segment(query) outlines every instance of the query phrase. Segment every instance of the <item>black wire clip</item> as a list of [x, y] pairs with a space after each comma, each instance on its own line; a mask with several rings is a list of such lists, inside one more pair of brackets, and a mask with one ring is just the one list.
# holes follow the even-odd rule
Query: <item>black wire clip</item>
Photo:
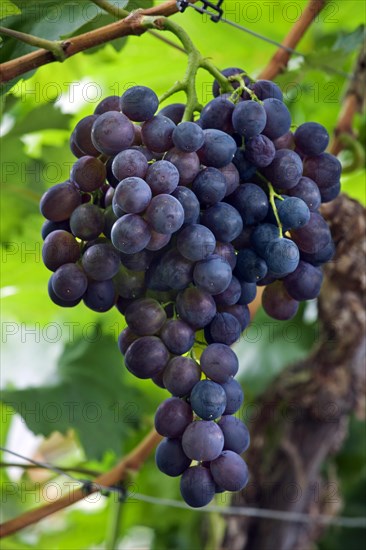
[[[198, 0], [203, 4], [202, 8], [206, 11], [201, 13], [209, 12], [210, 18], [213, 22], [219, 22], [222, 17], [224, 13], [222, 6], [224, 0], [217, 0], [216, 3], [206, 0]], [[183, 12], [189, 7], [195, 8], [196, 4], [192, 4], [187, 0], [177, 0], [177, 6], [180, 12]], [[197, 11], [200, 11], [198, 6], [196, 6]]]

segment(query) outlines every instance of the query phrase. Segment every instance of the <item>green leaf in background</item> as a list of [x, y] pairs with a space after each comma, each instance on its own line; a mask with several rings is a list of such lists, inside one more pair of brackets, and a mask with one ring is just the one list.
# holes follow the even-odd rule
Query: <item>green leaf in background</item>
[[[3, 402], [12, 407], [23, 417], [30, 430], [47, 437], [55, 431], [66, 433], [70, 428], [75, 430], [88, 458], [101, 459], [106, 451], [111, 450], [120, 455], [124, 445], [124, 441], [133, 427], [138, 426], [143, 413], [150, 412], [144, 409], [145, 400], [138, 390], [128, 384], [125, 377], [126, 372], [119, 352], [113, 337], [102, 336], [100, 328], [93, 323], [87, 337], [67, 346], [59, 361], [59, 379], [53, 385], [17, 390], [4, 390], [2, 397]], [[39, 359], [41, 367], [42, 359], [41, 355]]]
[[341, 51], [347, 53], [351, 53], [358, 49], [366, 38], [365, 31], [365, 25], [361, 25], [352, 32], [347, 33], [343, 32], [337, 34], [337, 38], [332, 49], [336, 52]]
[[3, 19], [12, 16], [17, 15], [21, 13], [21, 11], [18, 6], [15, 5], [12, 1], [8, 0], [2, 0], [1, 4], [0, 5], [0, 19]]

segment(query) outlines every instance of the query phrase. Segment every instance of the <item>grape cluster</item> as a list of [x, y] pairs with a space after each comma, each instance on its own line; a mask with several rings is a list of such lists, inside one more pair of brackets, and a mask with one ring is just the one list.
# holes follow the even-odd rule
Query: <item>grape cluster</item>
[[138, 378], [149, 379], [172, 394], [158, 408], [155, 418], [156, 431], [164, 437], [155, 454], [158, 468], [168, 476], [181, 476], [181, 494], [190, 507], [206, 506], [217, 492], [242, 490], [248, 480], [247, 465], [240, 456], [249, 446], [249, 430], [235, 415], [245, 399], [236, 377], [239, 361], [231, 347], [251, 321], [248, 306], [256, 297], [258, 285], [265, 286], [262, 302], [267, 313], [279, 321], [294, 317], [301, 301], [317, 298], [322, 282], [321, 265], [333, 258], [334, 248], [329, 228], [319, 212], [320, 205], [333, 199], [339, 194], [341, 167], [338, 159], [325, 152], [330, 139], [323, 125], [305, 122], [292, 133], [291, 118], [278, 85], [266, 80], [250, 81], [241, 69], [231, 68], [222, 72], [233, 79], [233, 94], [221, 94], [218, 82], [214, 81], [213, 98], [203, 109], [197, 121], [183, 121], [185, 104], [171, 104], [157, 113], [159, 103], [155, 92], [144, 86], [133, 86], [120, 97], [110, 96], [99, 103], [93, 114], [80, 120], [71, 134], [70, 147], [76, 158], [68, 180], [49, 189], [41, 199], [41, 212], [47, 219], [42, 229], [44, 265], [53, 272], [49, 284], [49, 296], [59, 306], [72, 307], [83, 301], [90, 309], [104, 313], [115, 305], [128, 323], [117, 341], [127, 369]]

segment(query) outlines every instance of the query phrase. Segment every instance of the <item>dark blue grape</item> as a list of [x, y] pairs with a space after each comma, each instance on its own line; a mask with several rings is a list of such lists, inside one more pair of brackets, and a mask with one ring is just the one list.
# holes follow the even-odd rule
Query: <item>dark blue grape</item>
[[244, 281], [240, 283], [241, 285], [241, 294], [237, 302], [237, 304], [242, 305], [247, 305], [253, 302], [256, 297], [257, 293], [257, 287], [256, 283], [249, 283]]
[[262, 297], [262, 306], [267, 314], [275, 319], [284, 321], [292, 319], [296, 315], [299, 306], [299, 302], [290, 297], [284, 286], [283, 281], [277, 281], [265, 287]]
[[126, 214], [118, 219], [112, 227], [111, 236], [112, 243], [116, 249], [126, 254], [133, 254], [144, 249], [150, 241], [151, 235], [148, 225], [141, 217], [136, 214]]
[[297, 197], [303, 200], [307, 205], [310, 211], [316, 212], [320, 206], [321, 202], [321, 195], [318, 187], [314, 181], [309, 178], [305, 177], [301, 177], [297, 185], [287, 191], [288, 196]]
[[288, 131], [282, 136], [274, 140], [273, 141], [276, 150], [283, 149], [288, 149], [293, 150], [295, 149], [295, 145], [294, 134], [290, 131]]
[[268, 244], [263, 255], [269, 270], [273, 274], [282, 276], [293, 272], [297, 268], [300, 259], [300, 255], [298, 247], [292, 240], [285, 238], [279, 238], [271, 241]]
[[93, 279], [99, 281], [109, 280], [116, 275], [120, 267], [120, 259], [117, 251], [110, 244], [104, 243], [98, 244], [98, 243], [91, 246], [85, 250], [82, 259], [82, 266], [88, 276]]
[[192, 189], [202, 206], [210, 206], [220, 201], [225, 197], [227, 189], [226, 179], [222, 173], [216, 168], [209, 167], [202, 170], [195, 179], [192, 185]]
[[167, 284], [171, 288], [177, 290], [182, 290], [188, 286], [193, 282], [193, 277], [194, 263], [182, 256], [177, 250], [173, 248], [168, 251], [163, 257], [160, 262], [161, 269], [160, 270], [163, 282]]
[[201, 223], [210, 229], [218, 241], [225, 243], [229, 243], [239, 236], [243, 228], [243, 222], [239, 213], [235, 208], [228, 204], [220, 202], [210, 207], [203, 212]]
[[233, 103], [227, 99], [222, 97], [217, 97], [206, 104], [200, 115], [200, 122], [203, 129], [217, 129], [225, 132], [229, 134], [233, 133], [232, 117], [234, 108], [235, 107]]
[[195, 385], [192, 390], [190, 396], [190, 403], [193, 410], [196, 415], [204, 420], [214, 420], [220, 417], [223, 413], [226, 407], [226, 395], [222, 386], [210, 380], [202, 380]]
[[175, 165], [178, 171], [180, 176], [179, 185], [183, 186], [191, 184], [199, 172], [200, 170], [200, 161], [198, 156], [196, 152], [190, 153], [184, 153], [173, 147], [165, 156], [165, 160], [169, 161]]
[[260, 257], [251, 249], [243, 249], [239, 251], [237, 258], [237, 264], [235, 272], [236, 275], [239, 279], [249, 283], [255, 283], [259, 281], [266, 276], [268, 269], [266, 262]]
[[133, 124], [131, 122], [124, 114], [114, 111], [110, 111], [98, 116], [92, 127], [91, 137], [93, 144], [98, 151], [109, 156], [117, 154], [125, 148], [131, 146], [134, 140], [135, 133]]
[[164, 116], [170, 119], [177, 125], [181, 122], [183, 117], [186, 106], [185, 104], [179, 103], [175, 103], [166, 106], [162, 109], [159, 112], [159, 114]]
[[249, 162], [259, 168], [263, 168], [269, 165], [274, 159], [276, 150], [274, 145], [272, 141], [266, 136], [261, 134], [247, 140], [245, 148], [245, 155]]
[[64, 182], [56, 185], [47, 190], [43, 195], [40, 202], [40, 211], [44, 217], [53, 222], [60, 222], [68, 219], [72, 213], [81, 203], [81, 198], [80, 194], [74, 186], [68, 182]]
[[104, 227], [104, 215], [102, 209], [95, 204], [87, 203], [79, 206], [74, 210], [70, 218], [70, 227], [73, 235], [85, 241], [95, 240], [103, 231]]
[[189, 468], [183, 473], [180, 484], [180, 489], [182, 497], [188, 505], [194, 508], [200, 508], [209, 504], [215, 495], [215, 484], [209, 470], [202, 466], [198, 465]]
[[301, 251], [309, 254], [313, 254], [318, 252], [327, 246], [332, 240], [329, 228], [326, 222], [319, 213], [311, 212], [309, 223], [305, 226], [296, 230], [291, 231], [291, 236]]
[[230, 283], [226, 290], [221, 293], [214, 296], [216, 304], [220, 306], [228, 306], [236, 304], [240, 298], [242, 292], [241, 285], [238, 279], [234, 276], [232, 276]]
[[170, 194], [174, 192], [178, 185], [180, 176], [176, 167], [170, 162], [166, 160], [161, 160], [154, 163], [148, 168], [146, 176], [146, 182], [150, 187], [153, 195], [164, 194]]
[[166, 117], [161, 115], [157, 115], [143, 124], [142, 129], [142, 136], [143, 142], [149, 149], [158, 153], [162, 153], [170, 149], [173, 145], [172, 135], [176, 126], [173, 121]]
[[204, 134], [201, 127], [196, 124], [192, 122], [183, 122], [174, 129], [173, 136], [173, 142], [176, 148], [181, 151], [186, 152], [194, 152], [201, 148], [204, 142]]
[[292, 229], [296, 229], [305, 226], [309, 222], [310, 218], [310, 211], [306, 203], [302, 199], [295, 197], [289, 197], [285, 199], [287, 200], [278, 201], [277, 206], [278, 214], [284, 230]]
[[99, 115], [109, 111], [120, 111], [120, 97], [116, 95], [112, 95], [105, 98], [101, 101], [99, 102], [94, 111], [94, 115], [95, 114]]
[[59, 267], [54, 273], [52, 277], [52, 288], [57, 297], [65, 301], [75, 301], [80, 299], [86, 291], [88, 282], [85, 274], [81, 267], [74, 263], [68, 263]]
[[106, 168], [103, 162], [99, 159], [92, 156], [81, 156], [74, 164], [71, 170], [70, 179], [81, 191], [87, 192], [91, 192], [95, 191], [103, 185], [105, 181], [107, 173], [106, 172]]
[[240, 454], [244, 452], [248, 449], [250, 442], [250, 435], [248, 429], [242, 421], [235, 417], [230, 415], [223, 415], [219, 421], [218, 424], [224, 435], [224, 450], [229, 450], [234, 452]]
[[188, 187], [178, 186], [172, 194], [181, 204], [183, 208], [184, 212], [184, 224], [193, 224], [198, 223], [199, 218], [200, 214], [200, 205], [198, 200], [195, 194]]
[[250, 313], [249, 309], [247, 305], [243, 305], [235, 304], [236, 305], [220, 307], [220, 313], [228, 313], [236, 318], [238, 320], [242, 333], [246, 329], [250, 322]]
[[151, 202], [152, 194], [150, 187], [144, 180], [139, 177], [128, 177], [120, 182], [117, 186], [113, 198], [113, 203], [117, 205], [123, 212], [130, 214], [135, 214], [143, 212]]
[[272, 98], [282, 101], [283, 99], [283, 95], [281, 90], [279, 86], [273, 82], [268, 80], [259, 80], [254, 83], [250, 85], [250, 87], [256, 95], [258, 99], [263, 100], [267, 99]]
[[53, 303], [54, 303], [59, 306], [68, 308], [70, 307], [74, 307], [80, 303], [81, 299], [81, 297], [78, 298], [74, 300], [69, 300], [61, 299], [55, 292], [53, 288], [53, 273], [50, 279], [49, 278], [48, 287], [48, 294]]
[[125, 329], [120, 332], [118, 339], [118, 346], [120, 351], [124, 356], [129, 347], [135, 340], [139, 339], [139, 336], [134, 333], [133, 332], [129, 327], [126, 327]]
[[149, 267], [155, 256], [151, 251], [145, 249], [141, 251], [134, 254], [128, 254], [120, 253], [121, 263], [128, 269], [132, 271], [146, 271]]
[[229, 346], [233, 344], [240, 339], [241, 329], [240, 323], [237, 318], [233, 315], [229, 313], [224, 312], [216, 314], [209, 327], [209, 334], [211, 342], [209, 343], [221, 343]]
[[182, 319], [195, 329], [199, 329], [203, 328], [211, 322], [216, 313], [216, 305], [212, 296], [208, 293], [202, 290], [195, 288], [189, 288], [179, 293], [176, 299], [176, 307], [178, 315]]
[[116, 299], [116, 293], [113, 282], [112, 280], [107, 280], [105, 281], [89, 281], [87, 289], [83, 297], [84, 304], [90, 309], [94, 311], [101, 312], [105, 312], [111, 309], [115, 305]]
[[328, 153], [323, 153], [319, 155], [308, 157], [304, 160], [304, 176], [308, 177], [314, 181], [318, 186], [321, 193], [323, 188], [326, 189], [335, 184], [340, 180], [342, 170], [342, 166], [339, 160], [334, 156]]
[[281, 149], [276, 152], [275, 157], [271, 164], [264, 169], [264, 173], [271, 183], [278, 189], [290, 189], [296, 186], [299, 182], [303, 174], [303, 165], [300, 157], [293, 151], [285, 149]]
[[166, 388], [173, 396], [182, 397], [190, 394], [192, 390], [201, 379], [201, 371], [198, 363], [188, 357], [182, 357], [180, 356], [172, 358], [164, 370], [163, 380]]
[[154, 230], [150, 230], [151, 236], [150, 240], [146, 246], [146, 250], [153, 251], [157, 251], [163, 249], [169, 242], [171, 238], [171, 235], [165, 235], [158, 233]]
[[279, 228], [275, 225], [268, 223], [264, 223], [254, 228], [250, 236], [250, 242], [255, 252], [263, 258], [264, 253], [269, 242], [279, 237]]
[[177, 231], [184, 223], [184, 211], [182, 206], [176, 198], [167, 194], [161, 194], [153, 197], [146, 211], [146, 219], [153, 230], [162, 234], [171, 234]]
[[239, 185], [240, 181], [240, 177], [239, 172], [235, 165], [231, 163], [224, 167], [219, 169], [224, 176], [226, 181], [226, 195], [231, 195]]
[[138, 122], [142, 122], [152, 118], [157, 110], [159, 105], [159, 101], [157, 96], [153, 90], [144, 86], [134, 86], [125, 91], [121, 98], [120, 106], [123, 113], [131, 120]]
[[307, 122], [298, 127], [295, 132], [295, 144], [306, 156], [318, 155], [324, 152], [328, 146], [329, 142], [329, 135], [325, 127], [315, 122]]
[[240, 384], [232, 377], [227, 383], [221, 384], [226, 394], [227, 402], [226, 407], [224, 413], [226, 415], [235, 413], [239, 410], [242, 405], [244, 400], [244, 396], [243, 391]]
[[237, 357], [233, 350], [229, 346], [219, 343], [215, 343], [208, 346], [203, 352], [200, 359], [200, 365], [202, 370], [208, 378], [220, 384], [227, 382], [229, 379], [237, 374], [239, 366], [239, 362]]
[[232, 270], [235, 268], [237, 260], [235, 249], [233, 245], [229, 243], [226, 243], [216, 242], [216, 246], [214, 250], [214, 254], [219, 256], [221, 257], [228, 262]]
[[326, 187], [325, 186], [320, 189], [321, 197], [321, 201], [322, 203], [326, 203], [330, 202], [336, 198], [340, 193], [341, 189], [341, 185], [340, 181]]
[[64, 264], [77, 262], [80, 257], [80, 246], [72, 234], [67, 231], [59, 230], [54, 230], [45, 239], [42, 249], [42, 258], [45, 266], [52, 271], [54, 271]]
[[227, 199], [238, 211], [242, 217], [245, 225], [252, 225], [261, 222], [267, 215], [269, 206], [268, 199], [263, 190], [257, 185], [251, 183], [247, 183], [239, 186]]
[[41, 232], [42, 239], [45, 240], [48, 235], [53, 232], [59, 230], [66, 231], [70, 233], [71, 233], [70, 225], [69, 224], [69, 220], [66, 220], [58, 222], [53, 222], [49, 220], [47, 220], [43, 223], [42, 227]]
[[[155, 416], [155, 428], [157, 432], [165, 437], [174, 438], [182, 436], [186, 429], [192, 422], [193, 416], [191, 408], [188, 403], [176, 397], [171, 397], [162, 402], [157, 409]], [[184, 446], [183, 449], [185, 453]]]
[[[122, 265], [114, 279], [115, 285], [118, 293], [123, 299], [128, 300], [133, 300], [141, 298], [145, 295], [146, 288], [145, 273], [143, 272], [135, 272], [129, 270]], [[125, 308], [123, 312], [123, 316], [125, 313]]]
[[219, 256], [213, 255], [196, 263], [193, 273], [193, 278], [195, 285], [199, 288], [208, 292], [213, 295], [219, 294], [225, 291], [228, 287], [231, 281], [232, 275], [232, 271], [228, 262]]
[[216, 246], [216, 240], [214, 234], [205, 226], [197, 224], [192, 224], [182, 229], [177, 238], [177, 249], [184, 257], [193, 262], [202, 260], [213, 254]]
[[234, 129], [237, 133], [246, 138], [251, 138], [260, 134], [261, 134], [266, 126], [267, 118], [266, 112], [264, 108], [260, 103], [250, 100], [248, 101], [240, 102], [235, 107], [232, 118]]
[[119, 182], [126, 178], [135, 177], [144, 179], [149, 166], [145, 155], [138, 150], [134, 149], [127, 149], [117, 154], [113, 159], [112, 166], [112, 173]]
[[191, 464], [191, 460], [184, 453], [180, 439], [169, 439], [165, 438], [157, 447], [155, 456], [156, 464], [159, 470], [165, 474], [172, 477], [177, 477], [184, 473]]
[[164, 308], [155, 300], [151, 298], [143, 298], [133, 302], [126, 310], [125, 315], [126, 322], [133, 332], [141, 336], [150, 336], [158, 333], [163, 326], [167, 319]]
[[239, 172], [240, 178], [243, 182], [250, 182], [257, 171], [257, 167], [249, 162], [245, 155], [245, 150], [238, 148], [234, 156], [233, 163]]
[[290, 130], [291, 124], [291, 115], [287, 107], [281, 100], [274, 98], [270, 98], [263, 101], [263, 106], [267, 118], [265, 126], [262, 133], [264, 134], [272, 140], [274, 140], [284, 135]]
[[91, 133], [94, 122], [98, 119], [98, 115], [94, 114], [85, 117], [80, 120], [75, 127], [72, 134], [74, 143], [84, 154], [96, 157], [100, 154], [98, 149], [97, 149], [92, 141]]
[[163, 370], [168, 362], [169, 358], [169, 352], [161, 340], [155, 336], [144, 336], [134, 341], [128, 348], [125, 355], [125, 364], [128, 370], [137, 377], [141, 379], [151, 378]]
[[297, 301], [302, 301], [315, 299], [320, 294], [323, 278], [323, 274], [321, 269], [303, 261], [300, 261], [297, 269], [283, 280], [285, 288], [290, 296]]
[[228, 491], [239, 491], [243, 489], [248, 482], [249, 478], [248, 469], [246, 463], [239, 455], [234, 452], [226, 449], [219, 457], [210, 464], [210, 470], [214, 480], [219, 487]]
[[166, 322], [161, 331], [160, 336], [163, 341], [171, 353], [178, 355], [186, 354], [193, 346], [195, 338], [195, 331], [186, 323], [179, 319], [174, 319]]
[[221, 168], [227, 165], [232, 161], [237, 148], [236, 144], [233, 138], [221, 130], [211, 129], [203, 130], [205, 138], [204, 145], [198, 150], [198, 155], [203, 165], [217, 168]]
[[200, 420], [190, 423], [183, 433], [182, 442], [183, 449], [186, 455], [193, 460], [202, 461], [211, 461], [218, 457], [222, 451], [224, 443], [224, 437], [222, 431], [215, 422], [211, 421]]
[[327, 245], [313, 253], [306, 253], [300, 250], [301, 259], [316, 266], [318, 266], [330, 262], [334, 256], [336, 251], [334, 242], [331, 240]]

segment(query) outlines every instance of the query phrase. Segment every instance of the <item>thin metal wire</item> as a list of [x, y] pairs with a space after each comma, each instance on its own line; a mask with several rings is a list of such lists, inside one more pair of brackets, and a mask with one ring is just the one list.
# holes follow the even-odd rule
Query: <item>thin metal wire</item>
[[90, 489], [97, 489], [97, 491], [103, 491], [107, 494], [111, 492], [117, 493], [123, 499], [132, 502], [136, 500], [156, 505], [172, 507], [196, 512], [207, 513], [219, 513], [225, 515], [232, 515], [248, 517], [255, 517], [280, 521], [293, 522], [308, 524], [316, 523], [324, 525], [332, 525], [347, 528], [366, 528], [366, 518], [360, 517], [336, 517], [325, 515], [321, 515], [314, 517], [301, 513], [271, 510], [248, 507], [241, 507], [209, 505], [202, 508], [192, 508], [180, 501], [151, 496], [132, 492], [129, 495], [125, 488], [116, 486], [104, 486], [90, 480], [80, 479], [75, 477], [52, 465], [40, 462], [0, 446], [1, 451], [9, 453], [17, 457], [66, 477], [80, 484], [86, 489], [86, 493], [90, 492]]
[[[243, 32], [245, 32], [261, 40], [271, 44], [288, 52], [292, 54], [306, 59], [306, 55], [300, 52], [266, 36], [256, 32], [233, 21], [227, 19], [223, 17], [221, 17], [218, 22], [221, 21]], [[325, 70], [351, 80], [355, 79], [353, 75], [341, 70], [325, 65], [320, 67]], [[192, 8], [199, 13], [204, 14], [211, 16], [212, 14], [211, 12], [202, 7], [200, 7], [194, 4], [188, 3], [187, 6]]]

